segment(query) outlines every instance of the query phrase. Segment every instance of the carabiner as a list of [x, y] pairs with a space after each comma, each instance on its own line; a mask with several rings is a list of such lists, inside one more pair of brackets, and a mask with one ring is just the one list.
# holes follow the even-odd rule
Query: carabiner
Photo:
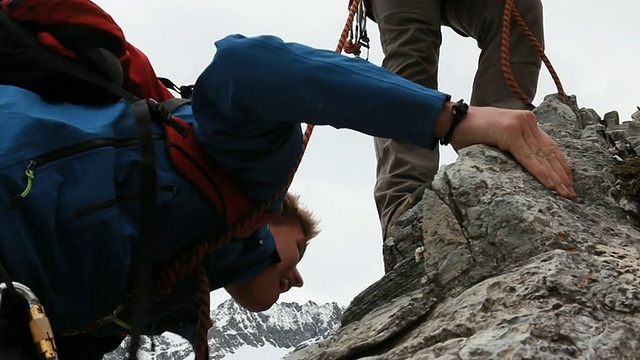
[[[13, 286], [17, 293], [23, 297], [27, 302], [29, 306], [29, 326], [32, 337], [39, 353], [47, 360], [58, 360], [56, 347], [51, 326], [49, 321], [45, 313], [44, 308], [34, 293], [26, 286], [17, 282], [12, 282]], [[0, 283], [0, 306], [2, 302], [2, 293], [9, 287], [4, 283]]]

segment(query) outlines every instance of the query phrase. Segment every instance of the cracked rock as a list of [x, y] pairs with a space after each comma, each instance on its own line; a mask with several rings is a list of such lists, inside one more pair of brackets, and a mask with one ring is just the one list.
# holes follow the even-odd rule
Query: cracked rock
[[[496, 149], [479, 145], [463, 149], [455, 163], [442, 167], [421, 202], [403, 216], [391, 232], [393, 245], [399, 252], [383, 277], [356, 297], [345, 311], [341, 328], [329, 339], [296, 351], [285, 360], [350, 359], [385, 360], [406, 359], [628, 359], [640, 357], [640, 220], [630, 215], [628, 200], [622, 199], [613, 170], [617, 162], [608, 149], [622, 146], [626, 151], [616, 150], [618, 158], [637, 156], [640, 119], [620, 123], [616, 112], [606, 114], [603, 121], [591, 110], [579, 108], [574, 96], [567, 105], [560, 103], [557, 95], [550, 95], [533, 112], [565, 152], [573, 172], [578, 199], [569, 201], [548, 190], [527, 173], [509, 156]], [[421, 254], [416, 263], [416, 249]]]

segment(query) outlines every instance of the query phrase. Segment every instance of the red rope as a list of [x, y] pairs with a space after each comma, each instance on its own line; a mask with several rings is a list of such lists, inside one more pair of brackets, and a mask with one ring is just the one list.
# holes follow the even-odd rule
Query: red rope
[[351, 42], [352, 41], [347, 41], [344, 46], [344, 51], [345, 53], [359, 55], [361, 46], [360, 44]]
[[[266, 210], [271, 203], [283, 192], [289, 187], [299, 167], [307, 147], [314, 128], [314, 124], [308, 124], [305, 129], [300, 155], [291, 171], [285, 184], [278, 194], [260, 205], [245, 219], [231, 228], [216, 241], [212, 243], [204, 241], [196, 244], [189, 250], [177, 256], [170, 262], [163, 266], [154, 283], [154, 293], [157, 298], [171, 292], [175, 283], [195, 271], [200, 282], [200, 292], [201, 306], [200, 313], [201, 317], [197, 330], [197, 340], [195, 352], [196, 360], [205, 360], [208, 330], [212, 325], [210, 314], [210, 288], [207, 276], [203, 269], [199, 266], [205, 257], [218, 249], [232, 239], [239, 230]], [[355, 0], [351, 3], [346, 23], [341, 34], [335, 51], [341, 53], [343, 49], [356, 12], [361, 0]]]
[[510, 26], [511, 15], [513, 15], [517, 23], [536, 51], [546, 66], [557, 88], [559, 96], [563, 102], [567, 103], [567, 97], [560, 80], [554, 68], [546, 55], [542, 46], [537, 40], [534, 35], [529, 29], [521, 17], [514, 3], [514, 0], [506, 0], [503, 18], [503, 30], [501, 42], [501, 61], [506, 80], [510, 88], [523, 103], [531, 109], [535, 108], [526, 96], [522, 91], [517, 84], [512, 74], [509, 56], [509, 48]]
[[196, 360], [205, 360], [206, 352], [208, 346], [207, 337], [208, 331], [213, 325], [210, 313], [210, 286], [207, 275], [202, 267], [198, 267], [195, 271], [197, 275], [200, 285], [200, 318], [196, 332], [197, 340], [194, 351], [196, 356]]

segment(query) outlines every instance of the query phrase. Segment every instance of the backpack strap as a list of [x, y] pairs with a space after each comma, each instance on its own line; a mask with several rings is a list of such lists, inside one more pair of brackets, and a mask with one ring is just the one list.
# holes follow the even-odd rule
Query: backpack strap
[[156, 199], [158, 184], [157, 179], [156, 160], [153, 141], [152, 118], [157, 113], [153, 111], [157, 104], [154, 100], [141, 100], [133, 104], [134, 115], [140, 141], [142, 175], [140, 197], [141, 215], [139, 220], [140, 226], [140, 240], [134, 244], [132, 263], [132, 299], [133, 315], [129, 359], [136, 359], [136, 352], [139, 346], [140, 337], [146, 327], [148, 319], [148, 306], [151, 302], [153, 273], [153, 261], [155, 254], [157, 238], [158, 211]]
[[194, 87], [194, 85], [186, 85], [178, 86], [169, 79], [162, 77], [158, 77], [158, 80], [168, 89], [174, 90], [176, 92], [180, 95], [182, 99], [191, 99]]
[[[192, 126], [175, 116], [167, 116], [165, 123], [168, 151], [172, 166], [179, 175], [194, 185], [217, 213], [224, 217], [227, 224], [232, 226], [238, 224], [244, 220], [256, 209], [257, 205], [243, 195], [239, 186], [210, 159], [198, 144], [196, 136]], [[239, 227], [236, 236], [241, 238], [249, 236], [259, 227], [275, 217], [279, 213], [265, 211], [254, 219]], [[161, 105], [169, 114], [178, 107], [190, 102], [189, 100], [175, 98], [164, 101]]]

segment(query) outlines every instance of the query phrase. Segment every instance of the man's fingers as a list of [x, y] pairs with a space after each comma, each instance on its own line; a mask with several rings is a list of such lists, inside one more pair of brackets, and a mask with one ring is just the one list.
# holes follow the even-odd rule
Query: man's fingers
[[554, 182], [547, 169], [540, 161], [540, 159], [526, 142], [524, 137], [523, 137], [517, 141], [513, 138], [512, 147], [510, 151], [515, 158], [524, 168], [527, 171], [546, 187], [550, 189], [554, 189]]
[[557, 145], [553, 140], [549, 138], [546, 146], [546, 150], [544, 150], [544, 155], [552, 167], [554, 171], [560, 178], [562, 184], [568, 187], [573, 187], [573, 179], [570, 168], [566, 159]]
[[511, 151], [515, 156], [517, 152], [522, 152], [523, 156], [523, 161], [518, 160], [527, 171], [531, 173], [534, 177], [549, 189], [553, 189], [557, 181], [553, 179], [549, 165], [541, 151], [539, 140], [532, 128], [538, 127], [534, 117], [528, 117], [523, 119], [521, 123], [520, 134], [521, 140], [513, 144], [521, 150], [515, 148]]
[[570, 169], [563, 154], [552, 139], [538, 127], [537, 123], [534, 118], [523, 121], [520, 135], [520, 139], [512, 138], [513, 142], [511, 148], [511, 152], [527, 171], [531, 173], [535, 178], [548, 188], [554, 190], [560, 195], [566, 198], [572, 199], [576, 196], [573, 187], [573, 181]]
[[573, 188], [573, 179], [569, 165], [563, 153], [552, 138], [546, 133], [540, 129], [536, 120], [529, 129], [535, 141], [531, 143], [537, 147], [536, 153], [539, 157], [539, 161], [543, 167], [547, 170], [554, 184], [553, 189], [557, 191], [561, 196], [571, 199], [577, 197]]
[[559, 167], [558, 173], [562, 172], [566, 176], [566, 180], [562, 179], [564, 183], [573, 186], [573, 178], [572, 174], [571, 169], [562, 151], [554, 141], [545, 134], [549, 141], [546, 152], [547, 159], [555, 166], [553, 167]]

